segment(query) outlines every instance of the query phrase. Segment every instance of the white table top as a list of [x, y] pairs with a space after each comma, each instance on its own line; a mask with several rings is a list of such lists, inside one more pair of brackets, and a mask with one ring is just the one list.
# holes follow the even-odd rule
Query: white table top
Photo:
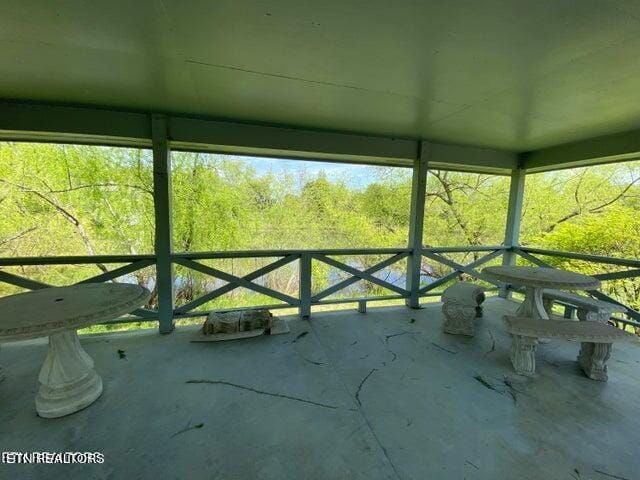
[[587, 290], [598, 289], [600, 286], [600, 281], [593, 277], [574, 272], [557, 269], [541, 267], [515, 266], [491, 266], [483, 269], [482, 273], [493, 279], [500, 280], [505, 282], [525, 285], [533, 287], [575, 290]]
[[81, 328], [103, 321], [113, 319], [130, 312], [141, 306], [148, 300], [150, 293], [147, 289], [138, 285], [113, 283], [90, 283], [79, 285], [47, 288], [18, 294], [0, 298], [0, 340], [21, 340], [47, 336], [54, 333]]

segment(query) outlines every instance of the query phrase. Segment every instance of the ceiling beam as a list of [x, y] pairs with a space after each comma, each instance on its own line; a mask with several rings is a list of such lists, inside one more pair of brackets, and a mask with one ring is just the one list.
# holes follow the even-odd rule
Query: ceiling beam
[[527, 170], [527, 174], [544, 171], [587, 166], [591, 165], [631, 160], [640, 158], [640, 129], [626, 132], [597, 137], [524, 153], [521, 156], [521, 167]]
[[[173, 149], [297, 159], [411, 167], [418, 156], [419, 140], [411, 139], [324, 131], [173, 115], [167, 114], [168, 141]], [[151, 112], [133, 112], [74, 106], [39, 104], [0, 101], [0, 140], [53, 142], [151, 147]], [[431, 153], [431, 168], [503, 174], [507, 174], [517, 166], [517, 155], [512, 152], [478, 147], [429, 142]]]
[[358, 163], [369, 163], [411, 166], [418, 153], [418, 142], [414, 140], [401, 139], [386, 137], [350, 134], [233, 122], [199, 119], [178, 116], [169, 118], [169, 136], [175, 148], [200, 149], [239, 154], [304, 159], [352, 161]]
[[149, 114], [69, 106], [0, 102], [0, 140], [57, 141], [67, 143], [91, 143], [133, 145], [138, 144], [151, 146], [151, 118]]
[[518, 167], [518, 155], [514, 152], [469, 146], [465, 146], [431, 142], [429, 157], [429, 167], [433, 169], [473, 171], [479, 171], [487, 173], [510, 175], [512, 170]]

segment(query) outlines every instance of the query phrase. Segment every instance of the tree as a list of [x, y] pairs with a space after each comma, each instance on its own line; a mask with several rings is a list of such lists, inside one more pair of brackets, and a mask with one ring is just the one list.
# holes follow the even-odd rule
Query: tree
[[[367, 167], [370, 177], [364, 185], [323, 171], [313, 174], [303, 168], [296, 172], [257, 171], [250, 159], [199, 153], [173, 152], [172, 170], [174, 250], [180, 252], [239, 250], [401, 247], [407, 246], [411, 189], [410, 169]], [[0, 142], [0, 256], [128, 254], [152, 253], [154, 232], [153, 195], [151, 151], [140, 149]], [[521, 235], [522, 242], [547, 248], [607, 255], [637, 257], [640, 251], [637, 219], [640, 208], [640, 162], [528, 175]], [[428, 174], [423, 238], [427, 246], [473, 246], [503, 243], [509, 185], [509, 177], [435, 170]], [[85, 266], [23, 267], [8, 270], [56, 285], [70, 284], [115, 266], [98, 264]], [[225, 283], [178, 266], [176, 285], [178, 305], [189, 301]], [[256, 281], [294, 296], [298, 289], [297, 264], [290, 264]], [[273, 260], [253, 258], [203, 261], [240, 277]], [[608, 282], [604, 291], [634, 305], [639, 305], [639, 280]], [[204, 307], [273, 303], [263, 296], [238, 289]], [[315, 293], [342, 279], [343, 274], [323, 263], [314, 261], [313, 288]], [[389, 292], [365, 281], [340, 295], [375, 295]], [[382, 256], [360, 255], [337, 259], [363, 269], [382, 260]], [[424, 279], [446, 275], [452, 269], [425, 259], [423, 266]], [[156, 280], [153, 267], [124, 278], [153, 288]], [[377, 273], [401, 285], [404, 280], [404, 261]], [[559, 267], [593, 273], [593, 265], [554, 260]], [[462, 263], [478, 258], [478, 252], [450, 254], [450, 258]], [[0, 295], [17, 291], [1, 283]]]

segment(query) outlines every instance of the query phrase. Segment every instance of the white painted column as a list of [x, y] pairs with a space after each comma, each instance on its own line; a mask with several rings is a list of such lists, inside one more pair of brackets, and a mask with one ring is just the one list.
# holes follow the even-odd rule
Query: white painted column
[[424, 213], [427, 174], [428, 166], [429, 142], [420, 142], [418, 157], [414, 161], [413, 169], [411, 203], [408, 246], [412, 251], [408, 259], [407, 265], [406, 288], [410, 293], [409, 297], [406, 301], [406, 305], [411, 308], [420, 308], [419, 298], [421, 262], [422, 257]]
[[[516, 168], [512, 170], [510, 188], [508, 209], [504, 245], [509, 248], [519, 247], [520, 226], [522, 213], [523, 198], [525, 185], [526, 171], [521, 168]], [[503, 265], [515, 265], [516, 261], [516, 254], [508, 250], [503, 254]], [[500, 292], [500, 296], [504, 298], [508, 297], [508, 290], [504, 287]]]
[[167, 135], [167, 120], [164, 115], [154, 114], [152, 118], [153, 162], [155, 224], [155, 254], [157, 259], [156, 270], [156, 276], [158, 295], [159, 333], [168, 333], [173, 331], [175, 323], [173, 318], [174, 302], [174, 294], [173, 289], [174, 279], [173, 266], [171, 260], [172, 249], [171, 186], [171, 158]]

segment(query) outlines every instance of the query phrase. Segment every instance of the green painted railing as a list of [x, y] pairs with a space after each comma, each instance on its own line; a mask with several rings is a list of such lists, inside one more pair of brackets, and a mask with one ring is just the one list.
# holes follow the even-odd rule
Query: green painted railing
[[[404, 286], [379, 278], [376, 273], [409, 259], [413, 252], [408, 248], [381, 248], [377, 249], [332, 249], [243, 251], [176, 253], [171, 254], [172, 264], [227, 283], [172, 309], [174, 318], [184, 318], [207, 315], [211, 310], [200, 310], [202, 306], [238, 288], [244, 288], [274, 299], [277, 303], [252, 307], [238, 307], [237, 309], [268, 308], [272, 309], [297, 308], [301, 316], [308, 317], [313, 306], [347, 303], [358, 303], [359, 311], [366, 311], [367, 302], [411, 298], [411, 291]], [[484, 276], [481, 271], [482, 266], [508, 253], [519, 256], [527, 262], [541, 266], [550, 266], [541, 257], [556, 257], [580, 260], [594, 264], [615, 265], [627, 269], [593, 275], [603, 282], [640, 276], [640, 261], [569, 252], [562, 252], [521, 246], [512, 247], [496, 246], [452, 247], [424, 247], [421, 251], [423, 269], [422, 278], [432, 277], [428, 284], [420, 286], [417, 293], [420, 297], [439, 296], [446, 285], [463, 274], [491, 285], [490, 291], [508, 288], [517, 292], [519, 286], [505, 285]], [[26, 289], [46, 288], [50, 285], [6, 271], [6, 267], [52, 265], [125, 264], [86, 279], [77, 283], [114, 281], [119, 278], [156, 264], [155, 255], [104, 255], [98, 256], [30, 257], [0, 258], [0, 281]], [[298, 263], [298, 290], [296, 294], [284, 293], [257, 282], [258, 278], [294, 263]], [[203, 260], [252, 259], [275, 259], [269, 263], [241, 276], [207, 265]], [[319, 262], [342, 272], [347, 277], [318, 292], [312, 293], [313, 263]], [[383, 295], [342, 298], [334, 295], [361, 280], [368, 281], [390, 293]], [[335, 258], [343, 256], [384, 256], [388, 257], [365, 268], [357, 268]], [[109, 322], [114, 323], [158, 320], [158, 310], [138, 309], [129, 316]], [[625, 305], [629, 312], [626, 318], [615, 318], [616, 321], [640, 327], [640, 313]], [[447, 254], [472, 254], [473, 260], [465, 264], [454, 261]], [[437, 265], [449, 267], [452, 272], [439, 276], [425, 267]], [[589, 293], [597, 298], [616, 303], [621, 303], [599, 291]], [[406, 273], [406, 264], [402, 268]]]

